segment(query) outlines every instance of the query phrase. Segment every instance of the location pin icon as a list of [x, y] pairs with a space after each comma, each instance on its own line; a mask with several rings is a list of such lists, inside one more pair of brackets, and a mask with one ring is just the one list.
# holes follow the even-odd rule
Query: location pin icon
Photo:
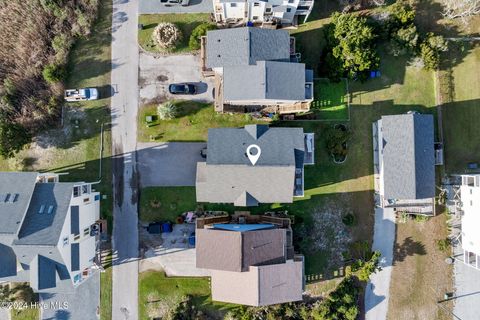
[[[259, 158], [261, 154], [261, 150], [259, 146], [254, 144], [253, 144], [249, 146], [248, 147], [246, 151], [249, 159], [253, 166], [254, 165], [255, 165]], [[256, 154], [253, 154], [251, 153], [252, 149], [256, 149]]]

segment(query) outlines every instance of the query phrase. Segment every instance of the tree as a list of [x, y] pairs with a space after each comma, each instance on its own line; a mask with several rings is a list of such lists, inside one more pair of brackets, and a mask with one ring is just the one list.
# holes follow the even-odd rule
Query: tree
[[24, 127], [19, 124], [15, 123], [4, 118], [0, 118], [0, 155], [4, 158], [9, 158], [13, 157], [15, 153], [21, 150], [25, 144], [27, 144], [30, 140], [30, 136], [27, 132]]
[[192, 50], [199, 50], [201, 46], [200, 43], [200, 39], [201, 37], [206, 35], [207, 31], [216, 29], [216, 25], [215, 24], [207, 23], [203, 23], [199, 25], [192, 31], [192, 32], [189, 39], [189, 48]]
[[440, 52], [446, 51], [448, 48], [448, 44], [444, 38], [439, 35], [435, 36], [433, 33], [427, 33], [426, 37], [420, 46], [420, 55], [422, 59], [424, 64], [424, 68], [431, 70], [438, 69], [440, 62]]
[[163, 120], [170, 120], [175, 118], [178, 114], [178, 107], [174, 104], [173, 103], [168, 101], [168, 102], [161, 104], [157, 107], [157, 113], [160, 119]]
[[66, 75], [66, 71], [64, 66], [57, 64], [49, 64], [47, 65], [46, 65], [42, 72], [43, 77], [47, 82], [52, 84], [55, 83], [62, 81], [65, 77]]
[[349, 78], [362, 77], [366, 77], [367, 71], [373, 70], [379, 67], [379, 59], [374, 47], [374, 43], [375, 35], [372, 27], [368, 25], [366, 19], [350, 14], [342, 14], [334, 13], [332, 21], [334, 26], [333, 31], [333, 37], [338, 41], [336, 46], [332, 48], [333, 57], [338, 59], [342, 62], [342, 66]]
[[475, 15], [480, 14], [480, 0], [444, 0], [444, 10], [443, 15], [448, 19], [453, 19], [460, 18], [464, 24], [467, 24], [468, 20], [467, 18]]
[[179, 28], [175, 24], [167, 22], [163, 22], [158, 24], [155, 28], [152, 34], [152, 38], [155, 43], [161, 48], [166, 49], [174, 49], [177, 45], [182, 39], [182, 34]]

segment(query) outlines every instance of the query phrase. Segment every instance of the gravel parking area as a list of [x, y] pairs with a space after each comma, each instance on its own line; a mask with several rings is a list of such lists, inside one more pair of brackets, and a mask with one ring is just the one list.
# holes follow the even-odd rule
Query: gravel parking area
[[177, 143], [137, 143], [138, 170], [140, 177], [140, 184], [142, 188], [154, 186], [195, 186], [196, 170], [197, 162], [201, 161], [205, 161], [200, 154], [201, 150], [206, 147], [206, 143], [200, 143], [181, 142]]
[[41, 315], [41, 320], [96, 320], [100, 318], [97, 313], [100, 302], [100, 273], [96, 271], [86, 282], [82, 284], [71, 294], [40, 294], [40, 301], [46, 304], [53, 305], [57, 302], [61, 306], [64, 302], [68, 303], [68, 307], [65, 309], [56, 309], [54, 308], [42, 310]]
[[[141, 103], [147, 103], [150, 101], [161, 100], [180, 99], [204, 102], [213, 102], [213, 96], [212, 91], [214, 87], [213, 78], [204, 78], [201, 73], [200, 66], [200, 59], [198, 55], [180, 55], [156, 56], [145, 53], [141, 53], [139, 58], [140, 62], [140, 70], [139, 79], [140, 97]], [[174, 83], [182, 83], [184, 82], [194, 83], [197, 87], [198, 93], [194, 95], [171, 95], [168, 91], [169, 84]]]
[[139, 14], [150, 14], [173, 13], [209, 13], [213, 12], [213, 4], [212, 0], [190, 0], [189, 5], [187, 6], [181, 6], [180, 4], [166, 5], [159, 0], [140, 0], [139, 5]]

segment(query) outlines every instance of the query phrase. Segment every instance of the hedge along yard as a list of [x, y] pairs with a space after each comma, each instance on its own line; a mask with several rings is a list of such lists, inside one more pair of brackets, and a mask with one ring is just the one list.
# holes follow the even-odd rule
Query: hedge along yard
[[[144, 50], [153, 53], [186, 53], [191, 51], [188, 44], [190, 35], [195, 27], [205, 22], [209, 22], [210, 15], [205, 13], [191, 13], [187, 14], [147, 14], [139, 16], [139, 24], [143, 25], [143, 29], [139, 30], [138, 37], [139, 45]], [[155, 28], [160, 22], [165, 22], [174, 23], [179, 28], [183, 35], [182, 39], [174, 49], [170, 51], [164, 50], [158, 47], [152, 39], [152, 35]]]

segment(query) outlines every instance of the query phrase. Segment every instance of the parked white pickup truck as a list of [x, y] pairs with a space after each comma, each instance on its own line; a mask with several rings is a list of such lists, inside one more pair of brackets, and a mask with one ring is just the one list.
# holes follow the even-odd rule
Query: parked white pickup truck
[[71, 89], [65, 90], [65, 94], [64, 97], [67, 102], [83, 101], [88, 100], [97, 100], [98, 98], [98, 90], [95, 88], [85, 88], [81, 89]]

